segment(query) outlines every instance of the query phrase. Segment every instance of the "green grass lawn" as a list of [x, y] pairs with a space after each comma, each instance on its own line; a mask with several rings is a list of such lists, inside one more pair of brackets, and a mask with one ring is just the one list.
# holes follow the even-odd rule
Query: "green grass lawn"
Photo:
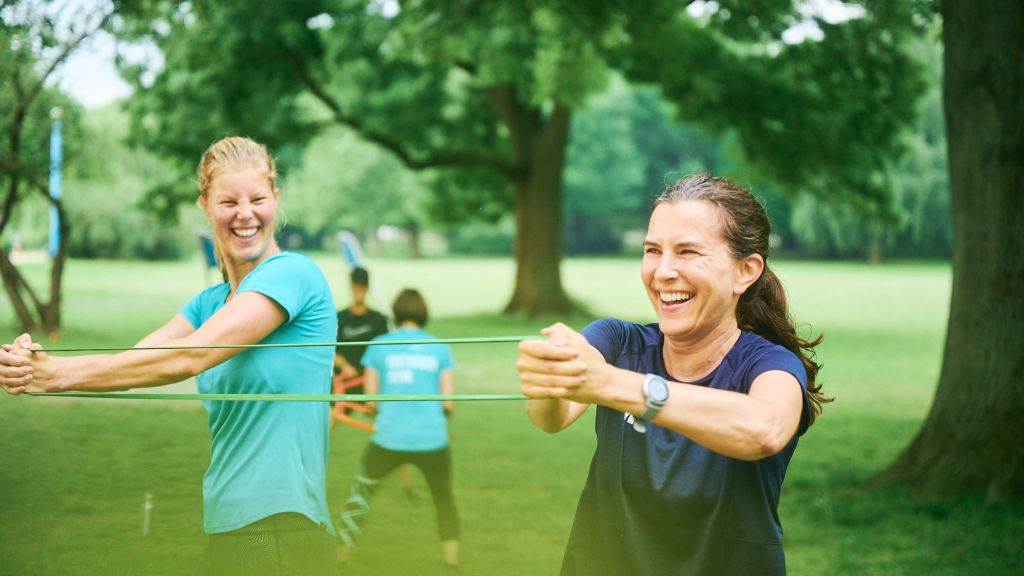
[[[781, 508], [790, 574], [802, 575], [1024, 574], [1024, 505], [984, 505], [975, 497], [923, 502], [899, 487], [866, 490], [863, 483], [900, 453], [928, 411], [940, 365], [950, 280], [949, 266], [938, 264], [867, 265], [843, 263], [781, 262], [777, 271], [791, 294], [793, 314], [808, 333], [826, 333], [819, 354], [825, 391], [837, 398], [802, 441], [788, 473]], [[201, 527], [201, 481], [210, 454], [205, 414], [197, 403], [0, 397], [0, 574], [193, 574], [205, 542]], [[547, 435], [529, 426], [522, 402], [460, 403], [452, 423], [456, 492], [463, 525], [463, 574], [556, 574], [593, 447], [592, 415], [560, 435]], [[172, 316], [183, 302], [204, 285], [198, 262], [144, 263], [72, 261], [67, 268], [64, 345], [129, 345]], [[434, 318], [427, 329], [445, 337], [530, 334], [554, 319], [507, 318], [496, 314], [510, 294], [514, 268], [510, 259], [445, 259], [372, 261], [374, 302], [384, 308], [403, 286], [423, 291]], [[441, 574], [441, 556], [426, 484], [416, 476], [420, 502], [406, 502], [394, 477], [378, 493], [366, 538], [346, 569], [350, 575]], [[652, 319], [635, 259], [566, 260], [562, 273], [570, 292], [596, 316], [611, 315], [642, 322]], [[512, 343], [457, 346], [457, 391], [495, 393], [517, 391]], [[369, 434], [340, 426], [333, 434], [328, 491], [334, 513], [340, 505]], [[337, 305], [347, 303], [347, 287], [340, 258], [328, 254], [316, 258], [334, 286]], [[8, 342], [16, 333], [7, 301], [0, 308], [1, 339]], [[153, 496], [152, 533], [142, 536], [142, 506], [147, 492]], [[579, 329], [592, 317], [565, 319]], [[39, 279], [46, 270], [28, 270]]]

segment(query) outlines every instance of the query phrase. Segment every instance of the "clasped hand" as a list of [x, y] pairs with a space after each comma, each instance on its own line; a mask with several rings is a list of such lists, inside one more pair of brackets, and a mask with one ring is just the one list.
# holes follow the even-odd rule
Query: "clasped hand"
[[0, 348], [0, 385], [8, 394], [17, 395], [27, 392], [41, 391], [34, 379], [33, 363], [44, 358], [44, 354], [31, 352], [31, 350], [41, 350], [41, 346], [37, 343], [32, 342], [31, 336], [26, 333], [18, 337], [13, 343], [3, 344]]
[[557, 323], [542, 330], [543, 335], [548, 336], [548, 340], [525, 340], [519, 343], [519, 355], [516, 366], [520, 376], [522, 393], [530, 398], [559, 398], [585, 403], [598, 403], [604, 390], [609, 384], [614, 368], [607, 363], [601, 353], [580, 334], [562, 323]]

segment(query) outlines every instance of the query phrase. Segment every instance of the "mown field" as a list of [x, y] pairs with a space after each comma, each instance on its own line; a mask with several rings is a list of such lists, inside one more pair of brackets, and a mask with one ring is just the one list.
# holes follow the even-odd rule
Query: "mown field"
[[[1024, 507], [1014, 504], [986, 505], [973, 496], [927, 502], [899, 487], [867, 489], [863, 484], [904, 448], [928, 411], [940, 365], [950, 281], [947, 264], [870, 264], [783, 262], [776, 268], [791, 294], [793, 314], [808, 333], [826, 333], [819, 353], [825, 390], [837, 398], [801, 442], [784, 485], [781, 513], [790, 573], [802, 576], [1024, 574]], [[201, 480], [210, 455], [205, 413], [198, 403], [0, 397], [0, 575], [191, 574], [206, 543], [201, 528]], [[548, 575], [556, 572], [593, 447], [592, 416], [559, 435], [547, 435], [529, 426], [521, 401], [461, 403], [452, 422], [456, 493], [463, 524], [463, 575]], [[65, 323], [60, 345], [129, 345], [169, 318], [205, 281], [199, 262], [166, 263], [71, 261], [67, 268]], [[556, 318], [503, 317], [497, 314], [509, 295], [515, 267], [507, 258], [371, 261], [373, 302], [384, 308], [402, 287], [416, 287], [424, 293], [434, 317], [427, 329], [442, 337], [533, 334]], [[352, 575], [441, 574], [441, 557], [425, 483], [416, 477], [420, 501], [407, 502], [393, 477], [378, 493], [365, 540], [345, 570]], [[610, 315], [643, 322], [652, 320], [634, 259], [569, 259], [562, 268], [567, 287], [590, 314], [561, 319], [579, 329], [594, 317]], [[456, 347], [458, 392], [517, 392], [513, 344], [476, 344]], [[368, 433], [341, 426], [333, 433], [328, 487], [333, 513], [341, 504]], [[338, 306], [347, 303], [347, 282], [338, 256], [315, 255], [333, 285]], [[7, 342], [17, 334], [7, 301], [0, 305], [0, 336]], [[153, 499], [151, 534], [142, 535], [142, 505], [148, 493]], [[38, 266], [28, 272], [41, 280], [45, 270]], [[171, 390], [189, 391], [189, 382]]]

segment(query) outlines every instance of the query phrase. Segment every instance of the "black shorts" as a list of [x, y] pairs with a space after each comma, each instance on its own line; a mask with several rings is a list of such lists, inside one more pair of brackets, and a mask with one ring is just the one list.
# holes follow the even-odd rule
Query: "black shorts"
[[264, 575], [283, 576], [337, 576], [336, 539], [322, 527], [303, 515], [296, 513], [282, 513], [267, 517], [234, 531], [210, 534], [208, 547], [204, 560], [204, 573], [210, 576], [260, 576]]

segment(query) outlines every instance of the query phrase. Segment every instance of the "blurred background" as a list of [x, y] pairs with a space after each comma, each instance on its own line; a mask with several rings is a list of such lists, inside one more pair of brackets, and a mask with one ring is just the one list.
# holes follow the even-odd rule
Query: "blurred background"
[[[826, 334], [820, 353], [826, 392], [837, 397], [797, 452], [783, 499], [787, 554], [794, 574], [1024, 574], [1024, 459], [1019, 444], [1024, 403], [1016, 392], [1024, 382], [1024, 11], [1020, 2], [779, 0], [604, 2], [599, 1], [197, 0], [0, 0], [0, 259], [3, 342], [28, 329], [50, 343], [128, 345], [171, 316], [189, 296], [216, 279], [202, 246], [208, 227], [198, 208], [195, 167], [204, 148], [224, 135], [241, 134], [268, 144], [280, 164], [284, 247], [314, 256], [331, 281], [339, 308], [348, 302], [343, 240], [358, 249], [373, 278], [371, 299], [381, 309], [406, 285], [423, 289], [442, 337], [532, 333], [557, 318], [580, 326], [606, 314], [644, 323], [653, 320], [639, 281], [639, 257], [651, 201], [686, 173], [708, 172], [737, 181], [763, 200], [773, 224], [773, 254], [805, 335]], [[171, 407], [0, 397], [0, 428], [32, 434], [0, 449], [0, 483], [20, 489], [0, 498], [0, 525], [35, 542], [25, 548], [0, 537], [0, 574], [147, 573], [181, 573], [200, 548], [198, 497], [206, 449], [201, 408], [184, 403]], [[530, 429], [519, 408], [483, 406], [455, 423], [467, 519], [466, 572], [548, 574], [555, 573], [594, 441], [586, 423], [554, 439]], [[408, 509], [386, 508], [352, 574], [433, 573], [430, 514], [414, 539], [402, 531]], [[512, 350], [462, 351], [463, 392], [516, 390]], [[347, 430], [332, 446], [332, 497], [341, 494], [365, 438]], [[166, 518], [147, 539], [137, 535], [138, 504], [153, 490]]]

